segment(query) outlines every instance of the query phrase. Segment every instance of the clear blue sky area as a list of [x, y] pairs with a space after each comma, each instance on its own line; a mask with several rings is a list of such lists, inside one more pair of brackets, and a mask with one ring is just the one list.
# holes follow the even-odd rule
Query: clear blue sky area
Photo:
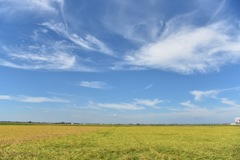
[[31, 121], [54, 122], [105, 123], [225, 123], [233, 122], [235, 117], [240, 117], [240, 0], [234, 0], [105, 0], [0, 0], [0, 121]]

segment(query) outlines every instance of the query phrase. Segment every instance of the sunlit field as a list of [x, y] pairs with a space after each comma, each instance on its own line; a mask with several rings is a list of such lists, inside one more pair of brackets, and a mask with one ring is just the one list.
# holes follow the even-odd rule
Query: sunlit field
[[189, 159], [209, 159], [236, 160], [240, 159], [240, 126], [101, 126], [47, 125], [0, 125], [0, 159], [65, 159], [87, 160], [98, 159], [124, 159], [128, 160], [135, 159]]

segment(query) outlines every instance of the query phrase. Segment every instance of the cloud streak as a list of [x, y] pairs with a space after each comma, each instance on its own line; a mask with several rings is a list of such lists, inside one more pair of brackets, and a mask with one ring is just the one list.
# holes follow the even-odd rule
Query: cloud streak
[[110, 86], [104, 82], [100, 81], [81, 81], [78, 85], [82, 87], [90, 88], [97, 89], [106, 89], [110, 88]]
[[234, 114], [238, 114], [239, 112], [240, 105], [235, 101], [228, 98], [224, 97], [224, 95], [227, 96], [223, 93], [227, 92], [231, 92], [235, 94], [237, 93], [235, 92], [239, 92], [240, 87], [235, 87], [231, 88], [228, 88], [216, 90], [196, 91], [197, 90], [189, 92], [194, 96], [194, 99], [179, 103], [179, 104], [185, 108], [179, 109], [176, 108], [176, 111], [181, 112], [191, 112], [195, 114], [198, 112], [201, 113], [211, 114], [215, 116], [218, 114], [228, 114], [232, 116], [234, 116]]
[[222, 98], [221, 101], [221, 103], [228, 105], [235, 108], [240, 109], [240, 104], [238, 104], [235, 102], [226, 98]]
[[47, 13], [45, 12], [54, 13], [58, 13], [57, 6], [64, 2], [63, 0], [26, 0], [0, 0], [1, 3], [6, 5], [1, 5], [0, 12], [0, 13], [14, 14], [20, 12], [32, 12]]
[[130, 103], [98, 103], [90, 102], [89, 105], [92, 106], [99, 108], [111, 109], [120, 110], [124, 110], [122, 111], [129, 110], [133, 110], [131, 111], [138, 110], [144, 110], [148, 108], [157, 109], [161, 108], [157, 105], [160, 103], [162, 103], [165, 101], [158, 99], [135, 99]]
[[72, 33], [63, 23], [49, 22], [44, 22], [46, 23], [42, 23], [42, 27], [43, 26], [54, 31], [55, 32], [60, 36], [62, 36], [73, 42], [75, 44], [83, 48], [88, 50], [100, 52], [109, 55], [113, 55], [113, 52], [102, 42], [95, 37], [91, 35], [87, 34], [84, 38], [81, 37], [75, 33]]
[[13, 97], [7, 95], [0, 95], [0, 100], [9, 100]]
[[144, 107], [135, 105], [136, 104], [126, 103], [100, 103], [96, 105], [99, 107], [109, 109], [124, 110], [141, 110], [145, 109]]
[[234, 88], [229, 88], [214, 90], [208, 90], [204, 91], [196, 90], [189, 92], [194, 96], [194, 100], [199, 101], [205, 98], [208, 98], [219, 99], [217, 98], [218, 94], [229, 91], [236, 91], [240, 90], [240, 87], [232, 87]]
[[134, 103], [139, 105], [148, 106], [152, 107], [158, 105], [159, 103], [163, 103], [165, 101], [158, 99], [152, 99], [154, 100], [150, 99], [134, 99]]
[[147, 85], [144, 89], [144, 90], [148, 90], [153, 87], [153, 84], [151, 84]]
[[218, 94], [222, 91], [218, 90], [213, 90], [203, 91], [199, 91], [195, 90], [197, 91], [191, 91], [190, 93], [194, 96], [194, 100], [198, 100], [197, 101], [204, 99], [202, 98], [216, 98], [217, 94]]
[[0, 95], [0, 100], [16, 101], [17, 102], [33, 103], [66, 103], [69, 101], [55, 97], [50, 97], [52, 98], [46, 97], [36, 97], [30, 96], [20, 95], [14, 96], [4, 95]]
[[189, 108], [193, 109], [200, 108], [195, 104], [191, 103], [191, 101], [185, 101], [187, 102], [182, 102], [180, 103], [181, 105], [186, 107]]
[[[13, 47], [5, 46], [1, 48], [0, 49], [6, 56], [4, 57], [6, 58], [0, 58], [1, 66], [3, 66], [22, 69], [27, 69], [34, 70], [38, 69], [55, 70], [72, 70], [77, 69], [81, 70], [80, 64], [79, 66], [75, 55], [68, 52], [68, 50], [57, 47], [57, 43], [50, 43], [50, 45], [49, 46], [41, 45], [42, 46], [37, 45], [31, 46]], [[82, 69], [85, 70], [84, 66]]]

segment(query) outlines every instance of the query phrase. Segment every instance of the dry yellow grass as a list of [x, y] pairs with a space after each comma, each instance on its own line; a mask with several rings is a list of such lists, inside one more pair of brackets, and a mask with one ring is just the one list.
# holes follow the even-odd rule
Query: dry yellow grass
[[69, 126], [51, 125], [0, 125], [0, 147], [11, 144], [11, 145], [19, 143], [22, 143], [26, 141], [36, 141], [46, 139], [53, 137], [65, 136], [66, 135], [73, 134], [77, 134], [86, 132], [95, 131], [104, 127], [88, 126], [75, 126], [67, 125]]
[[110, 126], [106, 127], [96, 126], [72, 126], [50, 125], [14, 125], [0, 126], [0, 160], [8, 160], [13, 159], [18, 160], [47, 159], [53, 159], [92, 160], [99, 160], [103, 159], [110, 160], [114, 159], [119, 160], [150, 160], [154, 159], [175, 160], [189, 159], [230, 160], [240, 160], [240, 126]]

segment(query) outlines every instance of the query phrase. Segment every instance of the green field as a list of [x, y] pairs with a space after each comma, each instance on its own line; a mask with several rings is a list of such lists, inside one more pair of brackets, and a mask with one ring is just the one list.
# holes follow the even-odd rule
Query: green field
[[63, 126], [59, 125], [0, 125], [0, 159], [52, 159], [77, 159], [75, 160], [82, 159], [90, 160], [97, 159], [124, 159], [129, 160], [134, 159], [167, 159], [187, 159], [234, 160], [240, 160], [240, 126], [81, 126], [67, 125]]

